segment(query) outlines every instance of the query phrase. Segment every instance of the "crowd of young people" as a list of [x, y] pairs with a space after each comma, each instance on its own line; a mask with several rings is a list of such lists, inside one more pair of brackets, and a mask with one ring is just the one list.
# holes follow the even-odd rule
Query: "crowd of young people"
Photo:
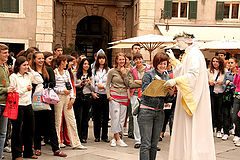
[[[155, 55], [151, 66], [145, 63], [141, 54], [139, 45], [133, 45], [131, 56], [127, 56], [123, 53], [118, 53], [115, 58], [114, 68], [110, 68], [106, 54], [101, 50], [95, 54], [95, 62], [91, 65], [90, 60], [83, 55], [79, 57], [76, 52], [69, 55], [63, 55], [63, 47], [60, 45], [56, 45], [53, 52], [40, 52], [37, 48], [33, 47], [16, 55], [16, 59], [14, 65], [8, 65], [7, 60], [14, 57], [8, 54], [8, 46], [0, 43], [0, 65], [1, 69], [0, 100], [0, 159], [1, 159], [7, 132], [7, 118], [3, 116], [8, 92], [15, 91], [19, 93], [19, 99], [18, 116], [16, 120], [11, 120], [12, 128], [11, 141], [12, 159], [17, 160], [21, 160], [25, 158], [37, 159], [42, 154], [41, 145], [48, 143], [51, 145], [54, 156], [66, 157], [68, 155], [59, 150], [69, 145], [73, 149], [84, 150], [88, 148], [81, 143], [87, 143], [88, 137], [88, 129], [90, 117], [92, 116], [95, 142], [103, 142], [110, 143], [111, 148], [118, 146], [125, 147], [129, 146], [123, 141], [124, 124], [129, 116], [129, 123], [128, 136], [135, 139], [135, 143], [134, 148], [140, 148], [140, 159], [156, 159], [156, 154], [158, 141], [163, 139], [167, 123], [169, 121], [171, 133], [172, 129], [173, 116], [175, 107], [177, 90], [175, 86], [178, 82], [174, 83], [169, 56], [163, 52], [158, 53]], [[230, 129], [235, 128], [235, 136], [233, 140], [236, 146], [240, 146], [240, 121], [237, 115], [239, 110], [240, 98], [240, 80], [237, 67], [237, 59], [231, 58], [227, 61], [218, 56], [214, 56], [211, 61], [208, 71], [208, 82], [212, 89], [211, 96], [212, 121], [213, 127], [217, 127], [217, 137], [227, 141]], [[34, 110], [32, 106], [32, 97], [36, 89], [40, 84], [45, 88], [52, 88], [58, 96], [60, 100], [57, 104], [49, 104], [50, 110]], [[141, 94], [155, 78], [168, 81], [168, 93], [166, 97], [152, 97]], [[141, 102], [139, 109], [138, 116], [132, 114], [135, 108], [133, 108], [138, 98]], [[111, 120], [111, 126], [112, 140], [109, 139], [108, 130], [109, 117]], [[170, 110], [163, 110], [171, 105]], [[227, 95], [226, 90], [231, 91]], [[221, 132], [223, 127], [223, 137]]]

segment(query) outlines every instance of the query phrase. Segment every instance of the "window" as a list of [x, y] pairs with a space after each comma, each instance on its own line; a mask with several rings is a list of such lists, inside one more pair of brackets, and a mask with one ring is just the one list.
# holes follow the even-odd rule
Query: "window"
[[190, 1], [188, 0], [165, 0], [164, 7], [164, 15], [166, 19], [177, 18], [196, 19], [197, 17], [197, 1], [195, 0]]
[[231, 19], [236, 19], [236, 20], [240, 18], [239, 15], [239, 11], [240, 13], [239, 7], [240, 3], [238, 2], [217, 2], [216, 7], [216, 20]]
[[0, 0], [0, 12], [9, 13], [19, 13], [19, 0]]
[[238, 19], [239, 17], [239, 4], [237, 3], [233, 4], [235, 3], [224, 3], [224, 19]]
[[134, 25], [136, 25], [138, 23], [139, 19], [139, 3], [140, 2], [136, 1], [134, 3]]
[[186, 2], [173, 2], [172, 5], [172, 17], [177, 18], [187, 18], [188, 8], [188, 3]]

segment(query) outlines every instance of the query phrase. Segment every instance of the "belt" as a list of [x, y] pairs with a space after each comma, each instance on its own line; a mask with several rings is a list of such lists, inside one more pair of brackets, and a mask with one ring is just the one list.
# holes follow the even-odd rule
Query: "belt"
[[142, 104], [141, 103], [140, 108], [154, 110], [155, 111], [159, 111], [163, 109], [159, 109], [151, 107], [146, 106]]

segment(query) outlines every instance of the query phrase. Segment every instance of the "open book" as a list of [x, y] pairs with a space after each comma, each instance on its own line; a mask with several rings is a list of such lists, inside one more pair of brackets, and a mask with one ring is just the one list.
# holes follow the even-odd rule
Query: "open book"
[[168, 92], [166, 86], [165, 88], [164, 83], [167, 81], [156, 79], [152, 81], [144, 91], [142, 94], [146, 96], [155, 97], [162, 97], [160, 96], [164, 97], [166, 96]]

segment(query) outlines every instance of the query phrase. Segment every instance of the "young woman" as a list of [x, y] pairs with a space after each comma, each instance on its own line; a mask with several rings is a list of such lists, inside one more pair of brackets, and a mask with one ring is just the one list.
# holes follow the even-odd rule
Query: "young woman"
[[233, 83], [236, 87], [234, 95], [233, 110], [233, 122], [235, 125], [235, 135], [233, 139], [233, 141], [235, 144], [235, 146], [240, 147], [240, 117], [238, 117], [238, 113], [240, 110], [240, 81], [239, 68], [236, 72], [235, 77], [234, 75]]
[[224, 135], [222, 138], [222, 140], [227, 140], [229, 135], [229, 131], [232, 127], [233, 126], [231, 116], [232, 118], [231, 114], [230, 114], [233, 107], [233, 94], [235, 87], [233, 83], [233, 79], [235, 74], [236, 74], [238, 69], [237, 68], [237, 62], [236, 58], [230, 58], [228, 61], [228, 67], [230, 71], [226, 72], [226, 74], [225, 74], [222, 86], [224, 87], [225, 92], [229, 92], [228, 96], [224, 96], [223, 103], [223, 127]]
[[[34, 111], [35, 123], [35, 128], [34, 145], [35, 153], [37, 156], [41, 156], [41, 140], [42, 140], [41, 136], [45, 135], [43, 136], [49, 135], [51, 147], [54, 154], [56, 156], [66, 157], [67, 155], [63, 153], [63, 152], [59, 150], [59, 146], [57, 136], [55, 125], [54, 109], [52, 105], [51, 106], [51, 110]], [[49, 72], [45, 66], [43, 53], [39, 52], [35, 52], [32, 56], [31, 64], [30, 65], [33, 70], [39, 73], [42, 77], [44, 81], [43, 84], [44, 88], [50, 87], [53, 88], [55, 84], [55, 76], [50, 71]]]
[[[64, 118], [64, 117], [63, 115], [62, 122], [62, 123], [60, 135], [61, 141], [60, 146], [61, 148], [65, 148], [67, 146], [65, 145], [70, 145], [70, 141], [67, 129], [66, 122]], [[67, 55], [67, 62], [66, 69], [69, 73], [73, 88], [74, 92], [75, 96], [76, 94], [75, 86], [72, 70], [72, 64], [74, 63], [75, 59], [75, 58], [69, 55]]]
[[224, 89], [222, 85], [224, 78], [225, 73], [226, 71], [224, 68], [224, 63], [222, 59], [220, 57], [214, 56], [211, 60], [210, 67], [208, 71], [208, 78], [209, 84], [210, 86], [214, 86], [213, 89], [213, 91], [211, 93], [211, 101], [212, 113], [213, 127], [217, 127], [217, 138], [222, 138], [221, 131], [221, 129], [223, 125], [223, 102], [223, 95]]
[[[167, 90], [169, 91], [169, 95], [166, 96], [168, 97], [152, 97], [144, 95], [142, 95], [140, 108], [138, 116], [138, 122], [140, 131], [141, 139], [140, 156], [140, 160], [156, 160], [157, 145], [159, 138], [160, 132], [161, 132], [164, 120], [164, 110], [163, 112], [164, 103], [166, 103], [171, 100], [170, 96], [174, 95], [174, 91], [171, 87]], [[163, 53], [157, 53], [154, 57], [153, 61], [153, 65], [154, 69], [151, 70], [146, 72], [145, 73], [142, 79], [142, 93], [154, 79], [169, 80], [170, 78], [166, 70], [168, 64], [169, 58], [167, 54]]]
[[[10, 77], [10, 86], [14, 87], [19, 94], [19, 99], [18, 116], [16, 120], [12, 120], [12, 137], [11, 142], [12, 154], [12, 158], [13, 160], [18, 159], [22, 159], [22, 151], [23, 153], [23, 157], [26, 158], [36, 159], [39, 158], [35, 155], [33, 155], [32, 144], [33, 144], [34, 124], [34, 113], [33, 113], [31, 97], [32, 95], [32, 83], [37, 84], [42, 84], [43, 80], [40, 74], [34, 71], [28, 66], [28, 62], [25, 57], [21, 56], [16, 59], [14, 70], [14, 72]], [[24, 151], [22, 150], [22, 146], [24, 146]]]
[[76, 122], [73, 109], [72, 106], [75, 100], [74, 92], [73, 89], [70, 76], [68, 71], [65, 70], [67, 63], [67, 57], [64, 55], [59, 55], [56, 60], [56, 64], [57, 68], [54, 70], [55, 74], [56, 85], [54, 88], [55, 92], [59, 95], [60, 102], [54, 105], [55, 114], [56, 128], [58, 137], [58, 141], [60, 144], [60, 135], [62, 116], [62, 111], [64, 114], [64, 118], [65, 118], [68, 130], [69, 138], [70, 138], [71, 146], [75, 149], [87, 149], [87, 147], [83, 146], [80, 141], [78, 136]]
[[109, 71], [106, 54], [102, 53], [99, 53], [96, 62], [95, 67], [92, 71], [93, 75], [92, 82], [92, 89], [93, 87], [95, 93], [93, 93], [93, 108], [94, 130], [95, 142], [100, 142], [100, 135], [103, 142], [109, 142], [108, 137], [108, 130], [109, 110], [109, 106], [107, 97], [106, 92], [106, 86], [108, 71]]
[[[134, 53], [133, 61], [135, 65], [130, 71], [129, 74], [129, 86], [131, 89], [131, 97], [130, 99], [131, 105], [132, 108], [139, 97], [140, 99], [141, 97], [142, 78], [145, 72], [151, 69], [151, 67], [147, 65], [142, 63], [143, 62], [143, 58], [141, 54], [137, 53], [135, 55]], [[140, 148], [141, 142], [141, 138], [139, 130], [139, 128], [137, 120], [137, 116], [133, 116], [134, 128], [134, 133], [135, 143], [134, 148]]]
[[45, 66], [50, 67], [52, 67], [53, 55], [51, 52], [43, 52], [44, 57], [45, 61]]
[[127, 110], [128, 102], [128, 91], [127, 93], [128, 85], [128, 76], [127, 78], [128, 71], [125, 67], [126, 59], [125, 54], [121, 53], [118, 53], [115, 59], [116, 66], [112, 69], [109, 71], [107, 79], [106, 90], [107, 97], [109, 101], [109, 108], [111, 119], [111, 131], [114, 135], [112, 140], [111, 141], [111, 146], [114, 147], [117, 145], [124, 147], [125, 147], [129, 146], [120, 138], [119, 132], [121, 132], [123, 128], [124, 123]]
[[86, 58], [84, 58], [80, 63], [77, 72], [74, 72], [74, 79], [76, 90], [76, 101], [74, 104], [74, 111], [76, 119], [77, 124], [78, 132], [79, 137], [82, 143], [87, 143], [88, 133], [89, 109], [90, 111], [91, 103], [91, 97], [92, 93], [91, 84], [92, 74], [89, 62], [90, 61]]

